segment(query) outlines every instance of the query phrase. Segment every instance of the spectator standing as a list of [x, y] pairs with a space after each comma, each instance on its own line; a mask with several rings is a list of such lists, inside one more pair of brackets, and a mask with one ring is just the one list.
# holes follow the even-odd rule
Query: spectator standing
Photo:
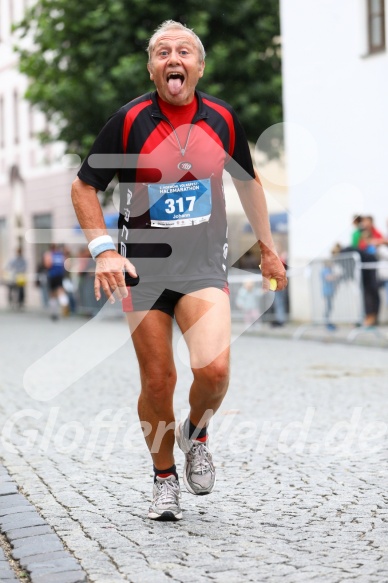
[[379, 285], [376, 268], [369, 268], [367, 263], [374, 263], [378, 261], [377, 252], [377, 248], [385, 241], [383, 235], [375, 228], [374, 224], [373, 217], [369, 216], [364, 216], [360, 227], [361, 233], [358, 244], [358, 248], [360, 252], [362, 262], [365, 263], [362, 270], [362, 276], [364, 295], [364, 309], [365, 313], [364, 326], [369, 327], [374, 327], [377, 323], [380, 304]]
[[361, 227], [362, 229], [362, 223], [363, 219], [360, 215], [355, 215], [352, 222], [354, 229], [351, 236], [351, 247], [359, 248], [358, 247], [362, 232]]
[[26, 273], [27, 269], [27, 264], [22, 252], [22, 248], [18, 248], [15, 258], [10, 261], [8, 265], [9, 277], [9, 293], [8, 297], [10, 306], [18, 308], [19, 310], [23, 309], [25, 302], [25, 288], [27, 281]]
[[336, 289], [337, 276], [333, 267], [333, 263], [330, 259], [324, 262], [321, 272], [321, 284], [322, 294], [324, 301], [324, 317], [327, 330], [335, 330], [336, 327], [331, 320], [331, 316], [333, 305], [333, 301]]
[[65, 273], [65, 269], [64, 265], [65, 257], [63, 250], [56, 244], [52, 244], [49, 249], [44, 255], [44, 264], [47, 270], [47, 277], [49, 293], [49, 306], [50, 316], [52, 320], [57, 320], [61, 312], [61, 307], [64, 308], [68, 305], [68, 299], [63, 287], [63, 280]]
[[379, 245], [377, 252], [377, 256], [378, 260], [382, 265], [378, 269], [378, 281], [379, 285], [383, 286], [385, 291], [385, 304], [388, 308], [388, 245]]
[[[364, 216], [362, 220], [360, 229], [362, 234], [359, 240], [358, 247], [364, 250], [370, 247], [375, 247], [380, 245], [386, 242], [381, 232], [376, 228], [374, 224], [374, 220], [372, 216]], [[371, 249], [370, 252], [375, 252], [375, 249]]]

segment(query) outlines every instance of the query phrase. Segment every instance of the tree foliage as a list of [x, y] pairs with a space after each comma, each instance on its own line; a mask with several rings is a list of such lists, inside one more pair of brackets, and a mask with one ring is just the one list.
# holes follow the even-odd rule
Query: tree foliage
[[[28, 76], [30, 83], [26, 97], [50, 118], [55, 120], [58, 133], [51, 138], [63, 140], [70, 151], [84, 156], [107, 118], [117, 109], [132, 99], [154, 88], [146, 69], [147, 56], [145, 51], [149, 37], [163, 20], [170, 19], [182, 22], [197, 32], [204, 44], [207, 54], [205, 74], [198, 87], [204, 91], [226, 100], [235, 108], [250, 140], [256, 141], [262, 132], [273, 124], [281, 121], [281, 74], [278, 0], [240, 0], [237, 4], [231, 0], [191, 0], [155, 2], [150, 0], [51, 0], [37, 0], [36, 4], [28, 10], [23, 21], [16, 27], [21, 39], [16, 49], [20, 57], [20, 70]], [[23, 41], [24, 37], [33, 41], [29, 48]]]

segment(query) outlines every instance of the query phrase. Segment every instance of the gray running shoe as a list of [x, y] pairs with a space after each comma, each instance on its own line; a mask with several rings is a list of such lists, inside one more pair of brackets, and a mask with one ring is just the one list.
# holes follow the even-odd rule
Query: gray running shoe
[[185, 454], [185, 462], [183, 476], [183, 480], [186, 487], [189, 492], [195, 495], [203, 495], [210, 494], [214, 487], [216, 479], [215, 474], [215, 468], [212, 460], [212, 456], [208, 448], [208, 440], [204, 442], [186, 437], [185, 426], [188, 422], [188, 418], [185, 422], [180, 422], [176, 428], [176, 440], [180, 448]]
[[176, 521], [182, 519], [182, 512], [179, 501], [180, 495], [180, 487], [178, 481], [174, 475], [171, 475], [165, 478], [157, 476], [153, 488], [153, 501], [149, 509], [148, 518], [161, 521]]

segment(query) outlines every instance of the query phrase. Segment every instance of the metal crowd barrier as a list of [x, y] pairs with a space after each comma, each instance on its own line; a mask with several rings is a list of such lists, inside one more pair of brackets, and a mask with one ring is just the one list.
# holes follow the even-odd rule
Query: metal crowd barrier
[[363, 296], [361, 270], [361, 261], [358, 253], [342, 253], [329, 258], [319, 258], [312, 261], [306, 270], [306, 274], [309, 280], [311, 303], [311, 322], [298, 328], [294, 334], [294, 338], [298, 339], [312, 326], [321, 325], [333, 330], [337, 324], [349, 324], [357, 326], [361, 324], [363, 316]]
[[363, 296], [361, 271], [362, 265], [358, 253], [345, 253], [326, 260], [316, 260], [311, 266], [311, 281], [313, 302], [312, 306], [314, 322], [325, 324], [331, 323], [336, 324], [361, 324], [363, 316]]
[[[362, 269], [377, 269], [383, 266], [384, 262], [362, 262], [359, 253], [355, 252], [337, 254], [329, 258], [321, 258], [312, 261], [306, 271], [309, 281], [311, 300], [311, 322], [298, 328], [294, 334], [295, 339], [301, 338], [304, 332], [313, 326], [319, 325], [334, 330], [337, 325], [345, 324], [354, 326], [347, 336], [348, 341], [353, 341], [359, 334], [364, 333], [365, 329], [362, 325], [365, 316], [364, 307], [364, 297]], [[378, 328], [370, 329], [374, 334], [382, 335]]]
[[289, 318], [288, 300], [287, 291], [281, 292], [277, 292], [276, 294], [264, 292], [262, 286], [262, 276], [260, 271], [254, 272], [243, 272], [240, 269], [230, 268], [228, 278], [230, 292], [231, 312], [232, 321], [237, 322], [245, 322], [251, 324], [259, 322], [280, 323], [286, 323]]
[[[354, 327], [348, 335], [348, 340], [352, 341], [360, 333], [366, 330], [361, 328], [364, 317], [364, 304], [362, 278], [362, 269], [370, 269], [382, 267], [383, 263], [362, 263], [359, 254], [355, 253], [341, 253], [333, 257], [313, 260], [306, 271], [311, 299], [311, 321], [297, 328], [294, 334], [295, 339], [301, 338], [305, 331], [314, 326], [334, 327], [338, 325], [349, 325]], [[282, 319], [284, 324], [289, 321], [289, 312], [287, 291], [274, 294], [264, 292], [262, 288], [262, 276], [260, 272], [244, 272], [239, 269], [231, 268], [228, 277], [230, 293], [232, 322], [264, 323], [276, 324]], [[76, 295], [78, 313], [92, 317], [101, 309], [103, 302], [96, 302], [93, 288], [94, 274], [86, 274], [80, 279]], [[116, 303], [110, 311], [122, 315], [119, 302]]]

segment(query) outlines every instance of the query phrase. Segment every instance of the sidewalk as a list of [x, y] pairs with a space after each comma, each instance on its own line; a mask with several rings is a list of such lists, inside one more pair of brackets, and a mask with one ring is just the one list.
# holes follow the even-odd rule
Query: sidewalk
[[[289, 322], [279, 327], [272, 327], [270, 323], [258, 322], [247, 329], [240, 321], [232, 321], [232, 334], [237, 335], [244, 333], [250, 336], [279, 339], [302, 340], [309, 340], [333, 344], [343, 344], [369, 347], [388, 348], [388, 324], [381, 325], [371, 328], [359, 327], [343, 324], [338, 324], [336, 330], [328, 330], [324, 325], [314, 324], [306, 322]], [[22, 314], [15, 313], [7, 309], [0, 309], [0, 315], [9, 316], [15, 315], [17, 317], [24, 314], [32, 318], [47, 320], [48, 316], [45, 311], [37, 309], [25, 310]], [[91, 319], [90, 315], [77, 314], [66, 318], [61, 318], [62, 322], [70, 321], [84, 323]], [[121, 310], [116, 303], [109, 312], [108, 320], [124, 320]]]
[[[291, 322], [279, 327], [273, 327], [268, 323], [261, 323], [251, 326], [245, 333], [249, 335], [267, 338], [298, 340], [309, 340], [333, 344], [344, 344], [358, 346], [388, 348], [388, 326], [386, 325], [369, 328], [344, 325], [338, 325], [336, 331], [327, 330], [324, 325], [317, 325], [305, 323], [297, 323]], [[244, 328], [242, 324], [238, 323], [233, 323], [233, 331], [237, 333], [241, 332]]]

